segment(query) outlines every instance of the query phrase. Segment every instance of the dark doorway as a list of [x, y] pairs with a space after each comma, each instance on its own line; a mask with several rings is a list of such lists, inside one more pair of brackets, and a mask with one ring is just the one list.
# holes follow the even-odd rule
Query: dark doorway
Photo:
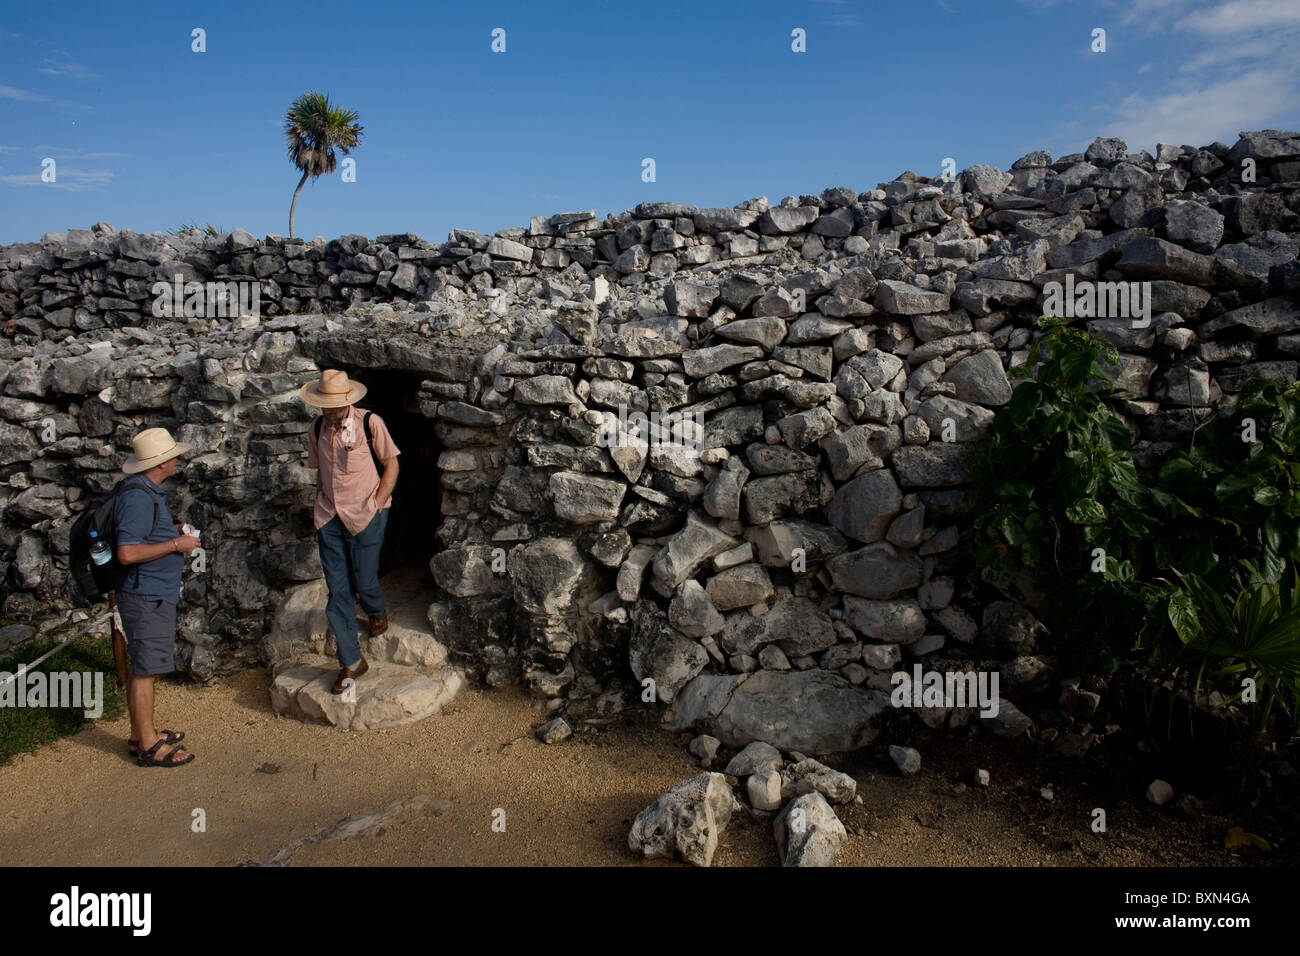
[[437, 549], [435, 534], [441, 520], [439, 479], [437, 463], [441, 449], [433, 430], [434, 422], [419, 413], [419, 390], [422, 379], [419, 375], [383, 369], [348, 369], [349, 376], [367, 386], [367, 393], [357, 406], [381, 416], [399, 450], [399, 475], [394, 493], [379, 570], [381, 577], [411, 562], [427, 563]]

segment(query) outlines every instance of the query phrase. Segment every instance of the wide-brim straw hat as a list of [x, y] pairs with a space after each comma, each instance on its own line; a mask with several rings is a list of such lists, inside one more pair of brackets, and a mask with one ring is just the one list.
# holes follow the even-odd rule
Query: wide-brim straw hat
[[336, 408], [354, 404], [366, 395], [367, 389], [365, 385], [350, 380], [345, 372], [340, 370], [323, 370], [319, 381], [306, 384], [300, 390], [301, 399], [308, 404], [320, 408]]
[[159, 427], [145, 429], [133, 438], [134, 452], [122, 466], [122, 471], [127, 474], [134, 474], [146, 471], [171, 459], [191, 451], [194, 446], [186, 443], [176, 443], [166, 429]]

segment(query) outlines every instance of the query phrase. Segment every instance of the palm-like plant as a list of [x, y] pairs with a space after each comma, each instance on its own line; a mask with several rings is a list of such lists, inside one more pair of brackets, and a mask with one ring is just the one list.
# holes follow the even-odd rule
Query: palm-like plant
[[310, 92], [297, 98], [287, 110], [285, 118], [285, 133], [288, 140], [288, 156], [303, 173], [294, 193], [290, 211], [289, 236], [294, 237], [294, 214], [299, 193], [308, 176], [316, 177], [333, 172], [337, 165], [335, 148], [347, 155], [357, 145], [363, 128], [355, 122], [358, 117], [356, 111], [343, 109], [330, 103], [327, 94]]
[[[1279, 703], [1284, 711], [1300, 697], [1300, 569], [1292, 568], [1292, 576], [1278, 582], [1266, 581], [1252, 561], [1242, 561], [1243, 574], [1234, 575], [1237, 591], [1227, 602], [1198, 575], [1177, 573], [1184, 588], [1173, 591], [1168, 606], [1169, 618], [1188, 655], [1202, 658], [1196, 682], [1199, 686], [1208, 667], [1222, 665], [1212, 676], [1241, 675], [1255, 678], [1258, 688], [1255, 727], [1263, 730], [1274, 705]], [[1230, 699], [1240, 699], [1239, 692]]]

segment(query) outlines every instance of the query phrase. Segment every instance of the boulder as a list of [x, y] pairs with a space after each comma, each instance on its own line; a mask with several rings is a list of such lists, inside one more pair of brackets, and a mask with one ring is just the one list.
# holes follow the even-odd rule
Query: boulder
[[868, 745], [877, 737], [879, 721], [889, 704], [885, 693], [855, 685], [836, 674], [816, 668], [804, 671], [759, 671], [750, 675], [699, 675], [682, 687], [673, 704], [669, 720], [673, 729], [695, 728], [715, 735], [730, 747], [740, 747], [759, 740], [785, 751], [815, 754], [851, 751]]
[[711, 864], [721, 836], [734, 812], [740, 808], [724, 775], [716, 772], [702, 772], [679, 783], [636, 815], [627, 838], [629, 849], [646, 857], [676, 858], [696, 866], [706, 867]]
[[621, 481], [609, 480], [570, 471], [561, 471], [551, 474], [547, 494], [553, 501], [557, 518], [570, 524], [583, 525], [613, 521], [619, 514], [626, 487]]
[[891, 472], [887, 468], [865, 474], [846, 483], [837, 491], [828, 513], [830, 523], [846, 536], [864, 543], [869, 543], [883, 538], [894, 518], [901, 509], [902, 496]]
[[637, 606], [632, 615], [633, 626], [629, 647], [629, 666], [638, 681], [653, 679], [656, 699], [671, 703], [681, 688], [704, 668], [709, 659], [708, 654], [698, 642], [691, 640], [671, 625], [665, 615], [654, 605], [643, 602]]
[[775, 820], [773, 826], [778, 852], [784, 867], [831, 867], [848, 832], [820, 793], [812, 792], [800, 796], [791, 801]]

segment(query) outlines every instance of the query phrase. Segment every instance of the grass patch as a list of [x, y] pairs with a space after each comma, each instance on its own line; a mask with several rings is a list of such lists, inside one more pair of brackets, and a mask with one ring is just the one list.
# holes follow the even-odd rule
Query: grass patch
[[[78, 732], [90, 721], [79, 708], [29, 707], [0, 707], [0, 765], [9, 764], [16, 754], [31, 752], [62, 737]], [[41, 672], [103, 671], [103, 713], [99, 719], [114, 720], [126, 711], [125, 688], [118, 688], [111, 636], [106, 636], [93, 640], [73, 641], [34, 669]], [[57, 642], [43, 638], [24, 645], [13, 654], [0, 659], [0, 671], [15, 673], [19, 665], [32, 661], [53, 647]]]

